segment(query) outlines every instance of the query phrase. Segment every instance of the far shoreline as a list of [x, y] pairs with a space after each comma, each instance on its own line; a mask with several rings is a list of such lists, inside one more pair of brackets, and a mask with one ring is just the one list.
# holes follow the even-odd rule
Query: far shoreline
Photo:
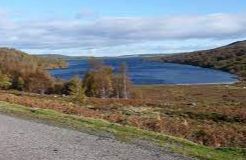
[[223, 86], [228, 85], [232, 85], [242, 82], [240, 81], [238, 81], [236, 82], [219, 83], [198, 83], [182, 84], [132, 84], [136, 87], [159, 87], [157, 86], [163, 87], [168, 86], [172, 87], [177, 86], [217, 86], [221, 85]]

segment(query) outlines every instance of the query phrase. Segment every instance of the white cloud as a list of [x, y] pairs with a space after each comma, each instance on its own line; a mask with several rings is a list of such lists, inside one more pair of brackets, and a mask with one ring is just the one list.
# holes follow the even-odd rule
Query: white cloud
[[[160, 42], [191, 40], [205, 40], [212, 39], [217, 41], [222, 40], [241, 39], [246, 37], [246, 14], [220, 14], [180, 16], [164, 17], [99, 17], [95, 19], [90, 19], [55, 20], [33, 21], [35, 20], [21, 21], [13, 21], [4, 13], [0, 12], [0, 32], [1, 36], [0, 41], [0, 46], [16, 47], [16, 48], [28, 50], [32, 49], [41, 50], [67, 50], [84, 49], [84, 50], [93, 48], [97, 50], [102, 50], [111, 47], [116, 51], [115, 47], [121, 48], [128, 45], [134, 48], [139, 47], [139, 51], [143, 51], [142, 47], [151, 48], [155, 42], [158, 43], [159, 49], [168, 47], [161, 47]], [[170, 50], [176, 51], [170, 46]]]

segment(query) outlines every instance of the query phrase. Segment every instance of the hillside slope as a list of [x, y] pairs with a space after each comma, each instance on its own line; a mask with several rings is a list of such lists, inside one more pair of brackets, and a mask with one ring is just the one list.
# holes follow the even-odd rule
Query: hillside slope
[[54, 84], [53, 77], [50, 76], [46, 69], [66, 67], [66, 63], [64, 60], [47, 58], [41, 58], [36, 56], [30, 55], [21, 51], [14, 49], [4, 48], [0, 48], [0, 89], [14, 89], [22, 91], [37, 92], [37, 93], [44, 92], [50, 89]]
[[58, 59], [66, 61], [71, 60], [82, 60], [91, 58], [93, 57], [87, 56], [69, 56], [57, 54], [40, 54], [35, 56], [38, 56], [36, 57], [45, 58]]
[[7, 48], [0, 48], [0, 62], [9, 61], [15, 61], [22, 62], [28, 64], [35, 64], [40, 67], [48, 69], [57, 68], [63, 68], [67, 66], [66, 62], [63, 60], [55, 58], [50, 58], [40, 57], [32, 55], [30, 55], [21, 51], [15, 49]]
[[245, 80], [246, 78], [246, 41], [240, 41], [221, 47], [209, 50], [205, 50], [186, 53], [174, 54], [166, 56], [162, 56], [154, 57], [155, 60], [160, 60], [164, 62], [186, 64], [203, 67], [217, 69], [225, 71], [236, 74]]

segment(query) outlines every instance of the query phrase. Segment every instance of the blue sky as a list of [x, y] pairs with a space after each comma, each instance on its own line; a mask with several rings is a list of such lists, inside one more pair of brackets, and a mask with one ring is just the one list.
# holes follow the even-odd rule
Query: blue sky
[[32, 53], [54, 53], [70, 55], [114, 56], [128, 54], [163, 53], [168, 53], [190, 51], [211, 48], [227, 44], [234, 41], [246, 39], [246, 0], [240, 0], [200, 0], [102, 0], [14, 0], [8, 1], [4, 0], [0, 0], [0, 47], [14, 47]]

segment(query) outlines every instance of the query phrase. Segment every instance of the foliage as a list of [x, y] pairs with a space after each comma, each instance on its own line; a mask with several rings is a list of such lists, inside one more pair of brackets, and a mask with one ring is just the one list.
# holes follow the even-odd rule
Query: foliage
[[119, 73], [113, 73], [113, 69], [109, 66], [107, 66], [102, 62], [95, 59], [93, 59], [89, 62], [91, 66], [90, 69], [84, 77], [83, 81], [83, 85], [85, 89], [85, 92], [88, 97], [109, 98], [125, 98], [125, 99], [129, 98], [131, 85], [130, 86], [130, 81], [127, 75], [127, 68], [126, 64], [124, 64], [119, 68], [121, 68]]
[[216, 147], [245, 147], [246, 127], [246, 98], [245, 100], [246, 90], [241, 87], [233, 86], [207, 85], [209, 86], [145, 86], [135, 87], [131, 90], [141, 91], [141, 95], [130, 99], [119, 99], [115, 98], [105, 99], [88, 97], [83, 104], [77, 103], [69, 97], [38, 95], [27, 93], [15, 93], [11, 94], [6, 91], [0, 93], [0, 100], [36, 108], [53, 109], [60, 112], [87, 117], [104, 119], [112, 122], [136, 127], [147, 130], [153, 131], [183, 138], [205, 145]]
[[11, 81], [8, 75], [4, 74], [0, 71], [0, 89], [8, 89], [11, 85]]
[[63, 68], [67, 67], [67, 63], [64, 60], [56, 58], [52, 58], [48, 57], [48, 58], [31, 55], [28, 55], [28, 54], [18, 50], [10, 48], [0, 48], [0, 61], [8, 61], [17, 62], [17, 61], [21, 62], [25, 62], [31, 64], [35, 64], [37, 68], [38, 67], [44, 68], [46, 69]]
[[12, 79], [12, 88], [16, 89], [20, 91], [23, 91], [24, 90], [25, 82], [22, 77], [16, 77]]
[[131, 91], [132, 85], [131, 87], [131, 82], [127, 74], [127, 66], [124, 62], [120, 67], [119, 72], [118, 74], [114, 75], [113, 80], [113, 96], [117, 98], [121, 98], [126, 99], [130, 98]]
[[60, 94], [71, 95], [75, 99], [81, 101], [85, 98], [84, 92], [88, 97], [109, 98], [115, 97], [120, 98], [126, 98], [126, 99], [130, 97], [130, 81], [127, 75], [127, 66], [123, 64], [117, 76], [113, 73], [113, 69], [109, 66], [105, 65], [101, 60], [97, 59], [89, 59], [90, 68], [82, 81], [77, 78], [67, 81], [58, 80], [50, 76], [46, 68], [64, 67], [63, 62], [59, 59], [32, 56], [20, 51], [13, 49], [4, 48], [0, 48], [0, 71], [2, 71], [5, 76], [5, 82], [7, 77], [11, 82], [11, 86], [5, 86], [9, 83], [4, 83], [4, 88], [9, 88], [21, 91], [25, 91], [38, 93], [45, 94]]
[[217, 69], [230, 72], [236, 74], [244, 79], [246, 78], [246, 41], [242, 41], [240, 42], [236, 42], [226, 46], [214, 49], [201, 51], [197, 51], [189, 53], [175, 54], [168, 56], [153, 57], [152, 59], [164, 61], [162, 62], [168, 62], [186, 64], [204, 67]]
[[83, 88], [82, 84], [82, 80], [78, 77], [73, 77], [71, 80], [66, 83], [65, 84], [65, 90], [64, 92], [69, 95], [71, 95], [74, 100], [80, 102], [84, 102], [85, 98], [84, 88]]
[[104, 66], [104, 67], [101, 68], [96, 70], [91, 71], [86, 74], [84, 79], [83, 84], [85, 88], [85, 93], [86, 91], [87, 96], [93, 97], [104, 98], [108, 98], [111, 96], [112, 90], [112, 69], [109, 67]]
[[76, 116], [65, 114], [60, 113], [53, 110], [46, 109], [42, 109], [38, 108], [34, 110], [24, 106], [11, 104], [3, 102], [0, 102], [0, 112], [26, 118], [33, 119], [37, 118], [42, 121], [55, 125], [68, 127], [73, 129], [85, 131], [91, 134], [100, 132], [102, 134], [108, 133], [113, 135], [120, 140], [129, 142], [129, 140], [139, 140], [139, 139], [154, 143], [163, 148], [163, 147], [171, 151], [185, 155], [191, 157], [202, 159], [224, 160], [228, 160], [235, 159], [240, 160], [244, 159], [246, 153], [245, 149], [233, 148], [213, 148], [200, 145], [191, 142], [184, 139], [157, 133], [149, 131], [143, 130], [133, 127], [120, 125], [103, 120], [87, 118], [82, 116]]
[[12, 85], [10, 87], [13, 89], [28, 91], [32, 92], [45, 93], [51, 87], [52, 87], [54, 79], [51, 77], [45, 69], [49, 68], [60, 67], [63, 62], [64, 61], [58, 60], [42, 58], [39, 58], [35, 56], [29, 55], [23, 52], [13, 49], [4, 48], [0, 48], [0, 70], [4, 75], [8, 75], [8, 77], [10, 80]]

